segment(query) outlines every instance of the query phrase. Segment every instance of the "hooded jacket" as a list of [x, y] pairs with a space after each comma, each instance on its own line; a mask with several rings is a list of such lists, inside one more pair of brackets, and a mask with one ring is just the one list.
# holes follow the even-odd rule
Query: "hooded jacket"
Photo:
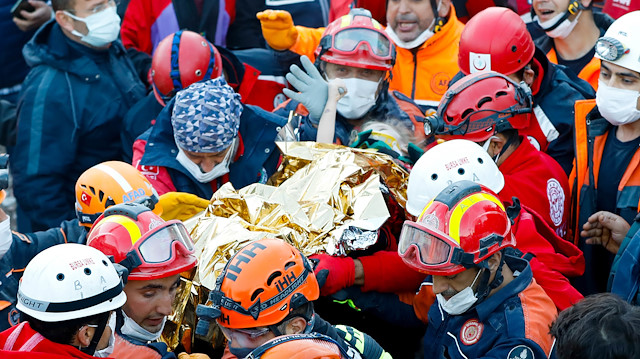
[[41, 27], [23, 50], [26, 61], [32, 68], [24, 83], [18, 107], [18, 124], [16, 145], [10, 163], [14, 179], [15, 194], [19, 205], [30, 221], [32, 228], [22, 231], [26, 232], [42, 230], [58, 226], [62, 220], [74, 218], [75, 183], [80, 174], [92, 166], [105, 161], [120, 159], [120, 132], [122, 119], [129, 108], [145, 95], [145, 90], [119, 41], [115, 40], [107, 50], [95, 50], [69, 39], [55, 21], [50, 21]]

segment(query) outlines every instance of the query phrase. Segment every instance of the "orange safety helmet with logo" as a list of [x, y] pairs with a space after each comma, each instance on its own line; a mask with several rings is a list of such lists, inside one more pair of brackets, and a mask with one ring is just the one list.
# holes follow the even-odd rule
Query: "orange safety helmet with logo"
[[126, 203], [109, 207], [97, 220], [87, 237], [87, 244], [101, 251], [108, 256], [112, 256], [115, 262], [129, 269], [128, 280], [150, 280], [168, 277], [194, 268], [197, 262], [194, 252], [194, 244], [182, 222], [177, 220], [165, 221], [145, 206], [137, 203]]
[[155, 97], [163, 106], [179, 91], [196, 82], [216, 78], [222, 75], [222, 61], [221, 56], [216, 47], [209, 42], [202, 36], [191, 31], [181, 30], [164, 38], [158, 45], [153, 55], [150, 75]]
[[210, 292], [208, 305], [199, 305], [196, 312], [200, 320], [195, 332], [206, 334], [210, 321], [216, 319], [227, 338], [245, 335], [247, 340], [258, 337], [260, 333], [247, 330], [259, 327], [266, 331], [271, 330], [277, 335], [283, 335], [277, 328], [277, 324], [294, 317], [303, 317], [307, 323], [307, 333], [313, 328], [314, 316], [312, 306], [306, 314], [302, 315], [291, 313], [296, 309], [319, 298], [319, 287], [310, 262], [298, 249], [280, 239], [261, 239], [247, 245], [238, 251], [227, 263], [221, 274], [217, 277], [215, 289]]
[[341, 348], [335, 340], [330, 337], [317, 333], [311, 333], [309, 334], [294, 334], [277, 337], [269, 341], [252, 351], [247, 358], [250, 359], [348, 359], [352, 357]]
[[435, 114], [424, 119], [425, 134], [429, 135], [434, 134], [447, 139], [454, 139], [459, 138], [479, 142], [485, 141], [496, 133], [512, 129], [524, 129], [528, 127], [532, 116], [532, 99], [530, 89], [526, 86], [521, 86], [504, 75], [491, 71], [483, 71], [466, 76], [454, 84], [445, 94]]
[[162, 214], [162, 208], [158, 203], [159, 197], [151, 184], [141, 173], [128, 163], [117, 161], [107, 161], [94, 166], [85, 171], [77, 180], [75, 189], [76, 199], [76, 215], [81, 225], [90, 228], [99, 216], [109, 207], [120, 203], [137, 202], [146, 205], [158, 214]]
[[465, 180], [453, 183], [440, 192], [425, 208], [417, 222], [405, 221], [399, 240], [398, 251], [404, 262], [411, 267], [428, 274], [443, 276], [453, 275], [473, 267], [488, 268], [485, 260], [504, 248], [515, 247], [516, 241], [511, 229], [511, 220], [498, 196], [487, 188], [474, 182]]
[[315, 51], [317, 67], [320, 60], [334, 64], [374, 70], [390, 71], [395, 63], [395, 47], [379, 22], [371, 17], [371, 13], [365, 9], [357, 8], [352, 10], [347, 14], [329, 24], [323, 34], [319, 45]]

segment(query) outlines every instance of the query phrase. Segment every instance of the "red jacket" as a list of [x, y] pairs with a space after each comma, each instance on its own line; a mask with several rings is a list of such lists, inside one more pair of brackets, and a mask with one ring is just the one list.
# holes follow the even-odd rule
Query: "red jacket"
[[61, 344], [55, 343], [45, 338], [30, 327], [28, 322], [24, 322], [19, 325], [6, 330], [0, 333], [0, 357], [4, 359], [15, 358], [37, 358], [58, 359], [69, 358], [90, 359], [95, 357], [86, 354], [71, 345]]
[[504, 176], [505, 186], [498, 195], [503, 202], [512, 203], [512, 197], [517, 197], [523, 205], [532, 209], [541, 215], [548, 224], [561, 238], [565, 237], [570, 206], [568, 178], [560, 165], [548, 155], [538, 150], [527, 140], [521, 138], [521, 143], [518, 147], [499, 167]]

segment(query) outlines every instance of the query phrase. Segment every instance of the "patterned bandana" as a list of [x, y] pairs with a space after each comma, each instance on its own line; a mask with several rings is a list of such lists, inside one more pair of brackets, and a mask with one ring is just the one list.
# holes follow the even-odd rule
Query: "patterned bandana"
[[222, 76], [211, 80], [196, 83], [177, 93], [171, 119], [176, 143], [182, 148], [187, 151], [203, 153], [216, 153], [228, 148], [237, 135], [240, 123], [240, 117], [243, 109], [240, 100], [240, 95], [234, 92], [232, 88], [227, 84]]

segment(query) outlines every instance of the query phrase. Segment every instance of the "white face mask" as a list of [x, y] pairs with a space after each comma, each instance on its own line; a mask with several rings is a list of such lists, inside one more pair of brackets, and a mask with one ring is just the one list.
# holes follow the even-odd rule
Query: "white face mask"
[[89, 32], [85, 35], [74, 29], [71, 33], [80, 37], [80, 40], [94, 47], [103, 47], [117, 39], [120, 32], [120, 17], [119, 17], [115, 6], [110, 6], [102, 11], [89, 16], [85, 18], [78, 17], [66, 11], [65, 14], [74, 19], [85, 23]]
[[474, 293], [472, 288], [474, 285], [480, 274], [483, 270], [479, 270], [471, 285], [465, 288], [453, 296], [447, 301], [441, 294], [437, 294], [438, 303], [442, 309], [450, 315], [459, 315], [464, 313], [468, 311], [476, 302], [478, 300]]
[[195, 179], [201, 183], [207, 183], [228, 173], [229, 173], [229, 167], [232, 157], [235, 152], [236, 139], [234, 139], [222, 162], [218, 163], [210, 172], [202, 172], [200, 167], [189, 159], [179, 145], [177, 145], [179, 151], [176, 159]]
[[562, 39], [566, 38], [572, 31], [577, 24], [578, 20], [582, 13], [582, 11], [577, 15], [572, 22], [567, 18], [564, 20], [556, 27], [552, 30], [547, 31], [546, 29], [549, 29], [556, 25], [566, 13], [566, 12], [556, 15], [552, 19], [542, 22], [536, 16], [536, 20], [546, 33], [550, 37], [555, 38]]
[[348, 119], [358, 119], [365, 115], [374, 105], [376, 101], [378, 88], [380, 81], [376, 82], [357, 78], [347, 78], [343, 80], [347, 89], [347, 94], [338, 101], [336, 108], [338, 113]]
[[96, 350], [93, 356], [100, 358], [106, 358], [110, 356], [113, 352], [115, 344], [115, 339], [116, 331], [115, 333], [116, 321], [116, 315], [114, 310], [111, 315], [109, 319], [107, 326], [111, 329], [111, 335], [108, 344], [106, 348], [100, 350]]
[[12, 234], [10, 226], [10, 219], [8, 218], [4, 221], [0, 222], [0, 259], [2, 259], [4, 255], [8, 252], [12, 244]]
[[640, 119], [640, 110], [637, 109], [637, 102], [640, 95], [639, 91], [610, 87], [599, 80], [598, 88], [596, 95], [596, 104], [601, 115], [614, 126], [618, 126], [634, 122]]
[[[385, 31], [389, 36], [392, 40], [396, 46], [406, 49], [413, 49], [421, 45], [434, 35], [434, 33], [432, 29], [435, 23], [436, 19], [434, 18], [432, 22], [425, 31], [424, 31], [413, 40], [409, 41], [404, 41], [399, 38], [393, 29], [389, 26], [386, 27]], [[442, 3], [442, 0], [440, 0], [437, 6], [436, 12], [438, 12]]]
[[122, 310], [122, 312], [124, 319], [124, 323], [120, 330], [123, 335], [133, 338], [137, 340], [147, 342], [157, 340], [161, 336], [164, 325], [166, 321], [166, 315], [163, 319], [163, 322], [160, 330], [156, 332], [150, 332], [145, 329], [139, 325], [132, 319], [128, 317]]

